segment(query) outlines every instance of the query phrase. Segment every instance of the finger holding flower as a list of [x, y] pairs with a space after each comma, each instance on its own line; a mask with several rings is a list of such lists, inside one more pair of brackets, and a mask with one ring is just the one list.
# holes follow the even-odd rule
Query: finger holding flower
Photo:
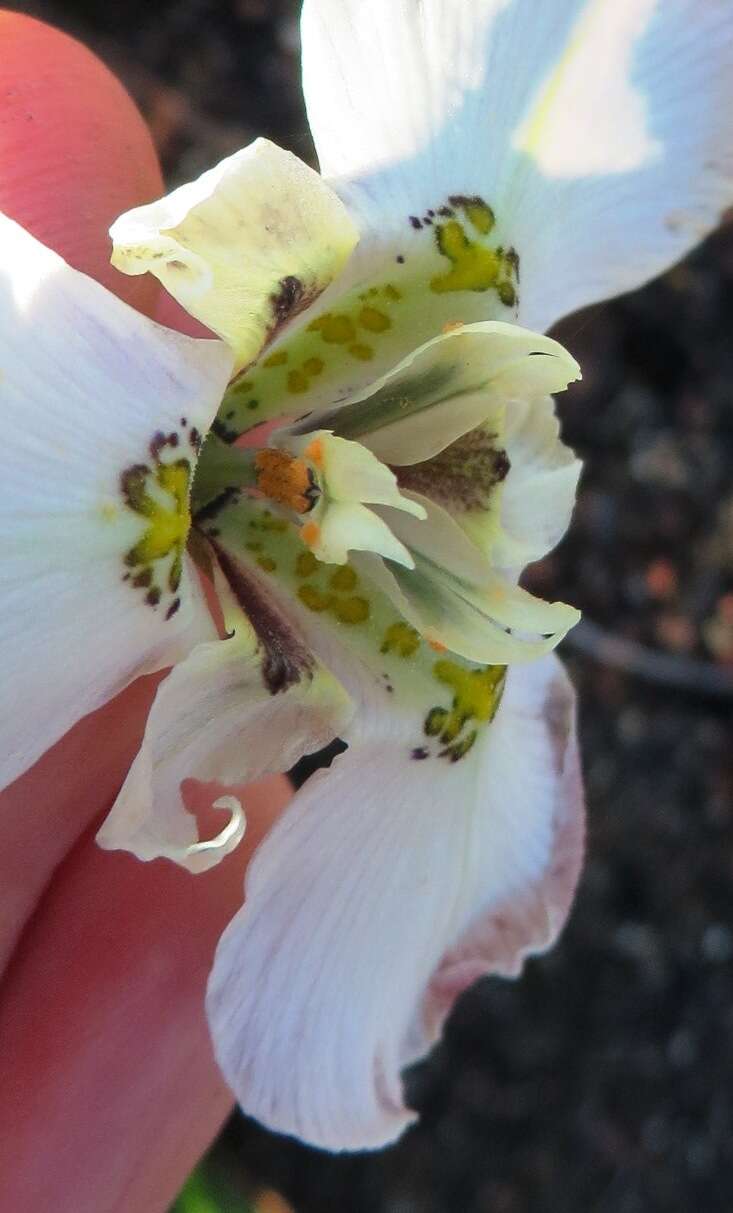
[[[0, 870], [0, 1032], [3, 1042], [0, 1150], [3, 1200], [18, 1209], [63, 1206], [81, 1213], [103, 1213], [132, 1208], [165, 1210], [230, 1109], [231, 1099], [214, 1064], [203, 1014], [203, 993], [217, 937], [241, 901], [242, 869], [261, 832], [287, 800], [287, 781], [270, 781], [248, 792], [249, 834], [236, 856], [213, 875], [195, 880], [171, 865], [158, 865], [158, 878], [149, 886], [149, 871], [128, 856], [101, 853], [94, 841], [94, 823], [109, 809], [138, 747], [157, 679], [141, 678], [99, 711], [86, 717], [0, 796], [4, 834]], [[161, 193], [161, 176], [149, 132], [123, 88], [98, 59], [73, 39], [20, 13], [0, 13], [0, 166], [0, 209], [143, 313], [153, 313], [160, 293], [153, 280], [125, 278], [110, 266], [107, 227], [118, 211]], [[6, 726], [26, 702], [25, 678], [2, 705]], [[55, 435], [48, 415], [35, 455], [38, 470]], [[31, 650], [27, 675], [37, 674], [38, 652]], [[24, 608], [27, 630], [33, 633], [33, 614]]]

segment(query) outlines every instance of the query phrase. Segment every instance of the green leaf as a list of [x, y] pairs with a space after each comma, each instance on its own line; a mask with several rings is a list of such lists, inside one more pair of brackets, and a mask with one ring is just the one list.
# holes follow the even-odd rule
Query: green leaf
[[184, 1188], [169, 1213], [256, 1213], [254, 1208], [247, 1199], [242, 1196], [235, 1201], [228, 1199], [223, 1203], [214, 1185], [203, 1167], [199, 1167], [189, 1178]]

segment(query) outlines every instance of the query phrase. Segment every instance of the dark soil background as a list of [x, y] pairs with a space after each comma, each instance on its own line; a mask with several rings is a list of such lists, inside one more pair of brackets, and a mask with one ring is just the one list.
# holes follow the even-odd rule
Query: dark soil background
[[[733, 958], [733, 734], [733, 228], [728, 228], [655, 285], [565, 322], [559, 335], [582, 363], [585, 381], [560, 401], [566, 439], [587, 461], [573, 532], [554, 555], [533, 571], [537, 590], [578, 604], [588, 620], [564, 648], [580, 694], [589, 813], [588, 861], [572, 920], [554, 953], [530, 964], [520, 982], [485, 981], [462, 999], [434, 1056], [411, 1077], [410, 1092], [423, 1120], [397, 1146], [379, 1155], [333, 1158], [283, 1140], [236, 1115], [216, 1145], [208, 1169], [229, 1192], [220, 1208], [235, 1213], [254, 1189], [273, 1189], [258, 1207], [319, 1213], [729, 1213], [733, 1196]], [[296, 0], [178, 0], [174, 2], [69, 0], [19, 6], [78, 35], [110, 64], [131, 90], [151, 124], [171, 186], [189, 178], [262, 133], [309, 159], [313, 153], [300, 95]]]

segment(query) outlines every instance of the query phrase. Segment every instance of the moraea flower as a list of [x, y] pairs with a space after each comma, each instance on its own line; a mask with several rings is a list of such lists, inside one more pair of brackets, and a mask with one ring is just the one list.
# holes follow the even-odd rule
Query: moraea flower
[[[521, 570], [556, 545], [570, 521], [580, 464], [561, 441], [552, 397], [580, 374], [572, 356], [540, 331], [572, 309], [639, 284], [677, 259], [713, 226], [732, 195], [730, 150], [718, 146], [732, 97], [733, 16], [725, 0], [433, 0], [308, 0], [302, 24], [306, 97], [323, 177], [262, 140], [165, 198], [121, 217], [113, 227], [114, 263], [127, 273], [151, 272], [219, 340], [189, 340], [144, 320], [6, 220], [0, 221], [0, 401], [3, 411], [0, 652], [4, 663], [1, 779], [11, 781], [77, 720], [142, 672], [171, 665], [150, 713], [142, 745], [99, 841], [201, 870], [215, 863], [241, 839], [246, 812], [226, 786], [288, 766], [340, 735], [348, 750], [303, 787], [250, 866], [244, 906], [220, 940], [207, 1005], [219, 1063], [245, 1109], [272, 1126], [332, 1149], [377, 1146], [396, 1137], [409, 1121], [399, 1074], [431, 1046], [458, 994], [483, 973], [511, 975], [558, 936], [572, 897], [582, 854], [582, 802], [571, 687], [551, 651], [578, 618], [571, 606], [537, 600], [520, 586]], [[187, 778], [206, 782], [225, 825], [203, 838], [185, 797]], [[247, 450], [237, 440], [264, 421], [281, 423]], [[216, 607], [207, 606], [198, 573], [214, 584]]]

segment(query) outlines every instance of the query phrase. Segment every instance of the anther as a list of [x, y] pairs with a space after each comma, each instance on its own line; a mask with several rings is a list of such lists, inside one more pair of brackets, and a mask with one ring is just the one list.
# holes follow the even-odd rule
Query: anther
[[267, 449], [258, 452], [255, 457], [255, 466], [257, 470], [257, 488], [268, 498], [300, 514], [308, 513], [314, 506], [320, 495], [320, 490], [310, 469], [304, 461], [293, 457], [285, 452], [273, 449]]

